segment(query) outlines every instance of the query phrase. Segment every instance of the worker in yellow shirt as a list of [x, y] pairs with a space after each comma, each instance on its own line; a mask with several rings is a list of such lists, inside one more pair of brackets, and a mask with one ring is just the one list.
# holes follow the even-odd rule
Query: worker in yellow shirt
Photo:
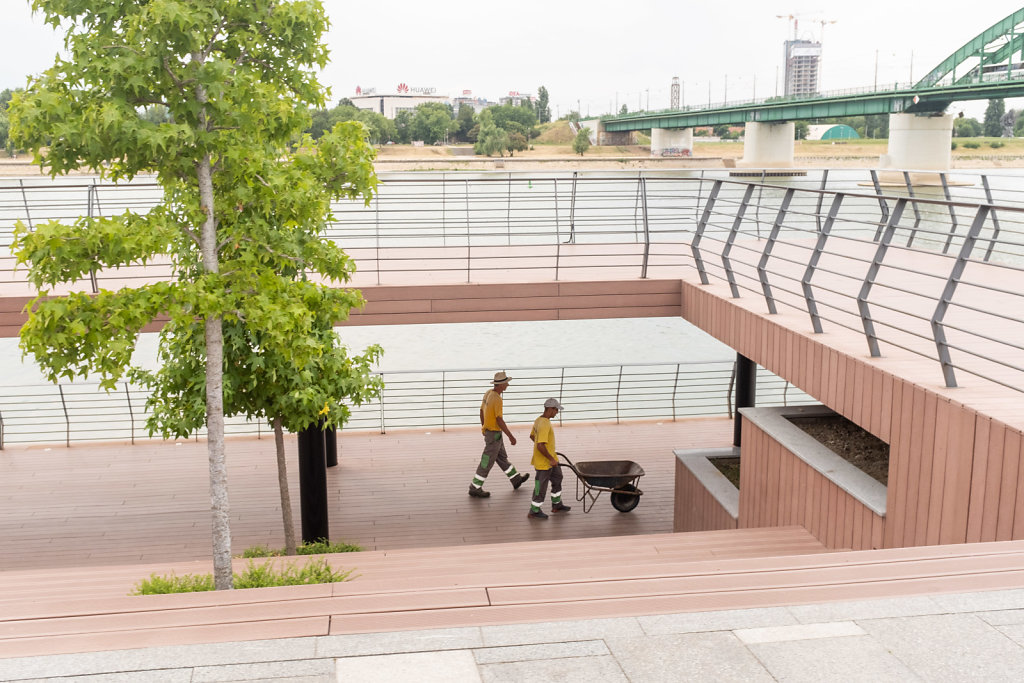
[[572, 508], [561, 502], [561, 492], [563, 477], [556, 450], [554, 431], [550, 421], [563, 408], [556, 399], [550, 398], [545, 401], [543, 414], [535, 420], [530, 436], [534, 444], [532, 464], [536, 470], [535, 486], [528, 519], [547, 519], [548, 515], [540, 509], [545, 499], [549, 481], [551, 486], [552, 513], [567, 512]]
[[484, 440], [484, 449], [481, 459], [469, 488], [469, 496], [483, 498], [489, 497], [491, 493], [482, 488], [493, 465], [497, 463], [511, 483], [514, 489], [518, 489], [529, 478], [529, 474], [519, 474], [508, 458], [502, 438], [503, 434], [508, 436], [511, 445], [516, 445], [516, 440], [503, 419], [503, 403], [501, 394], [507, 389], [510, 379], [504, 371], [494, 374], [493, 388], [485, 393], [480, 409], [480, 419]]

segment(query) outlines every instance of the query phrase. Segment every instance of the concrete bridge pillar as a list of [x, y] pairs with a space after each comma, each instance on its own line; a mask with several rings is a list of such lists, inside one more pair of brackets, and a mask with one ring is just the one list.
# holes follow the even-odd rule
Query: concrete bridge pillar
[[744, 154], [740, 164], [745, 167], [770, 168], [785, 168], [793, 166], [795, 142], [794, 124], [792, 122], [774, 123], [749, 122], [745, 124], [744, 145]]
[[947, 114], [935, 116], [922, 116], [904, 113], [890, 114], [888, 153], [880, 157], [880, 166], [884, 169], [947, 171], [951, 166], [951, 147], [953, 124], [953, 116]]
[[651, 133], [651, 155], [657, 157], [692, 157], [693, 143], [693, 133], [692, 128], [676, 129], [670, 129], [652, 128]]

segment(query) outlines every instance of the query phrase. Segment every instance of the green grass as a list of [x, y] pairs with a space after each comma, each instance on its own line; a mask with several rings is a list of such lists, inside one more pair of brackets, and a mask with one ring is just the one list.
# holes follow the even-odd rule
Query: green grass
[[[235, 589], [330, 583], [348, 581], [353, 570], [335, 570], [322, 558], [316, 558], [300, 566], [292, 562], [286, 563], [279, 567], [276, 562], [271, 561], [258, 565], [250, 560], [245, 571], [233, 573]], [[172, 573], [166, 576], [151, 575], [149, 579], [144, 579], [137, 584], [131, 595], [143, 595], [211, 591], [215, 589], [212, 574], [178, 576]]]
[[[359, 552], [363, 550], [361, 546], [345, 543], [331, 543], [327, 541], [319, 541], [303, 544], [297, 547], [297, 555], [327, 554], [353, 552]], [[272, 549], [264, 545], [257, 545], [245, 549], [241, 556], [245, 558], [277, 557], [285, 555], [285, 549]]]

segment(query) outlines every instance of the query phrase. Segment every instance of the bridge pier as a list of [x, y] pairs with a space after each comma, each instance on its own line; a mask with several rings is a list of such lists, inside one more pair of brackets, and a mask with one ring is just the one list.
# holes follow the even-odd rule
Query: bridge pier
[[657, 157], [692, 157], [693, 143], [693, 128], [674, 129], [652, 128], [651, 133], [651, 155]]
[[915, 170], [945, 172], [951, 168], [951, 147], [953, 124], [953, 116], [948, 114], [928, 116], [903, 113], [890, 114], [888, 153], [880, 158], [880, 169]]
[[788, 168], [793, 166], [795, 143], [794, 126], [793, 122], [775, 123], [749, 122], [745, 124], [744, 145], [744, 156], [738, 165], [746, 167], [767, 168]]

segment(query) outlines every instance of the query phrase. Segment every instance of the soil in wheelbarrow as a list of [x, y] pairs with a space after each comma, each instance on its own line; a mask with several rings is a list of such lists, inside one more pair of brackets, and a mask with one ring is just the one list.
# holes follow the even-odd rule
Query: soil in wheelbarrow
[[[889, 445], [842, 416], [806, 418], [791, 418], [791, 422], [813, 437], [831, 450], [881, 483], [887, 485], [889, 458]], [[740, 485], [740, 459], [733, 457], [711, 459], [712, 464], [738, 489]]]

